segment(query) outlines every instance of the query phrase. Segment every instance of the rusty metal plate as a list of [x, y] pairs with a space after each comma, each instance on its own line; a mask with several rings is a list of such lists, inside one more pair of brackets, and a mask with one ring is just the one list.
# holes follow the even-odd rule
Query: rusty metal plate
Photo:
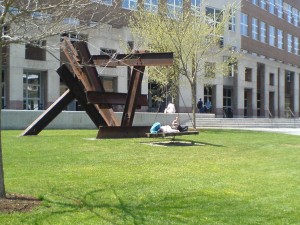
[[96, 138], [98, 139], [107, 138], [134, 138], [147, 137], [146, 133], [148, 133], [149, 132], [151, 127], [149, 126], [139, 126], [125, 127], [122, 126], [118, 127], [100, 127]]

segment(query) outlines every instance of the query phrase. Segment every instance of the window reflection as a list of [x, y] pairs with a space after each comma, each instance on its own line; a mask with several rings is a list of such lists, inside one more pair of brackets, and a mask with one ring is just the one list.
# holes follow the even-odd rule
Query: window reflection
[[23, 75], [23, 109], [32, 110], [39, 110], [43, 108], [43, 107], [41, 99], [41, 72], [25, 72]]

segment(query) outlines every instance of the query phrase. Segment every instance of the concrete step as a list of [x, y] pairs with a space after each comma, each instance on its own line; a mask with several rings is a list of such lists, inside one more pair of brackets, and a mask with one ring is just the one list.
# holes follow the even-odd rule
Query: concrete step
[[[248, 127], [275, 128], [300, 128], [300, 120], [298, 119], [294, 119], [276, 118], [272, 119], [266, 118], [216, 118], [196, 118], [196, 126], [201, 128], [202, 127], [235, 127], [237, 128]], [[191, 126], [192, 126], [192, 121], [190, 120], [184, 125]]]

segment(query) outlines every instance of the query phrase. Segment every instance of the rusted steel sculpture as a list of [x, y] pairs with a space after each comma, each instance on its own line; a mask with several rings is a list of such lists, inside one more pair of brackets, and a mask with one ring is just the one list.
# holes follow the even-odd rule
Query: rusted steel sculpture
[[[108, 55], [91, 55], [85, 42], [79, 41], [73, 45], [66, 37], [62, 43], [62, 51], [66, 62], [56, 71], [69, 89], [25, 130], [21, 135], [36, 135], [44, 129], [67, 105], [75, 99], [79, 101], [97, 128], [99, 128], [97, 138], [143, 137], [144, 137], [149, 130], [149, 126], [132, 126], [136, 109], [141, 106], [148, 106], [147, 95], [141, 95], [141, 87], [145, 66], [165, 66], [172, 65], [173, 61], [173, 53], [144, 53], [118, 54], [113, 57]], [[132, 67], [128, 93], [119, 93], [105, 92], [103, 85], [97, 71], [96, 66], [105, 67], [128, 66]], [[125, 105], [121, 122], [116, 116], [111, 105]]]

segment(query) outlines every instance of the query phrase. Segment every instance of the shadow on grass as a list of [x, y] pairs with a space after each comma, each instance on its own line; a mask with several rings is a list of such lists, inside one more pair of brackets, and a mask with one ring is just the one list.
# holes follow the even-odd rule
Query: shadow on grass
[[157, 139], [154, 141], [145, 142], [141, 142], [139, 143], [144, 144], [152, 146], [156, 146], [173, 147], [185, 147], [198, 146], [196, 147], [203, 146], [209, 146], [220, 147], [224, 147], [223, 145], [219, 145], [206, 142], [195, 141], [183, 139], [180, 139], [178, 138], [174, 140], [167, 138], [169, 139], [159, 139], [162, 141], [157, 141]]
[[237, 195], [215, 190], [188, 191], [177, 193], [157, 193], [154, 195], [145, 195], [141, 198], [129, 196], [120, 191], [124, 196], [120, 195], [115, 189], [109, 188], [95, 190], [88, 192], [82, 196], [70, 197], [62, 195], [54, 195], [48, 198], [43, 198], [43, 204], [45, 208], [43, 212], [26, 218], [35, 224], [44, 224], [48, 222], [53, 224], [57, 221], [64, 221], [68, 224], [76, 222], [76, 224], [159, 224], [193, 224], [214, 223], [233, 224], [236, 222], [235, 217], [246, 223], [250, 221], [252, 222], [259, 221], [266, 216], [270, 216], [263, 212], [261, 207], [255, 206], [251, 206], [247, 200], [239, 198]]

